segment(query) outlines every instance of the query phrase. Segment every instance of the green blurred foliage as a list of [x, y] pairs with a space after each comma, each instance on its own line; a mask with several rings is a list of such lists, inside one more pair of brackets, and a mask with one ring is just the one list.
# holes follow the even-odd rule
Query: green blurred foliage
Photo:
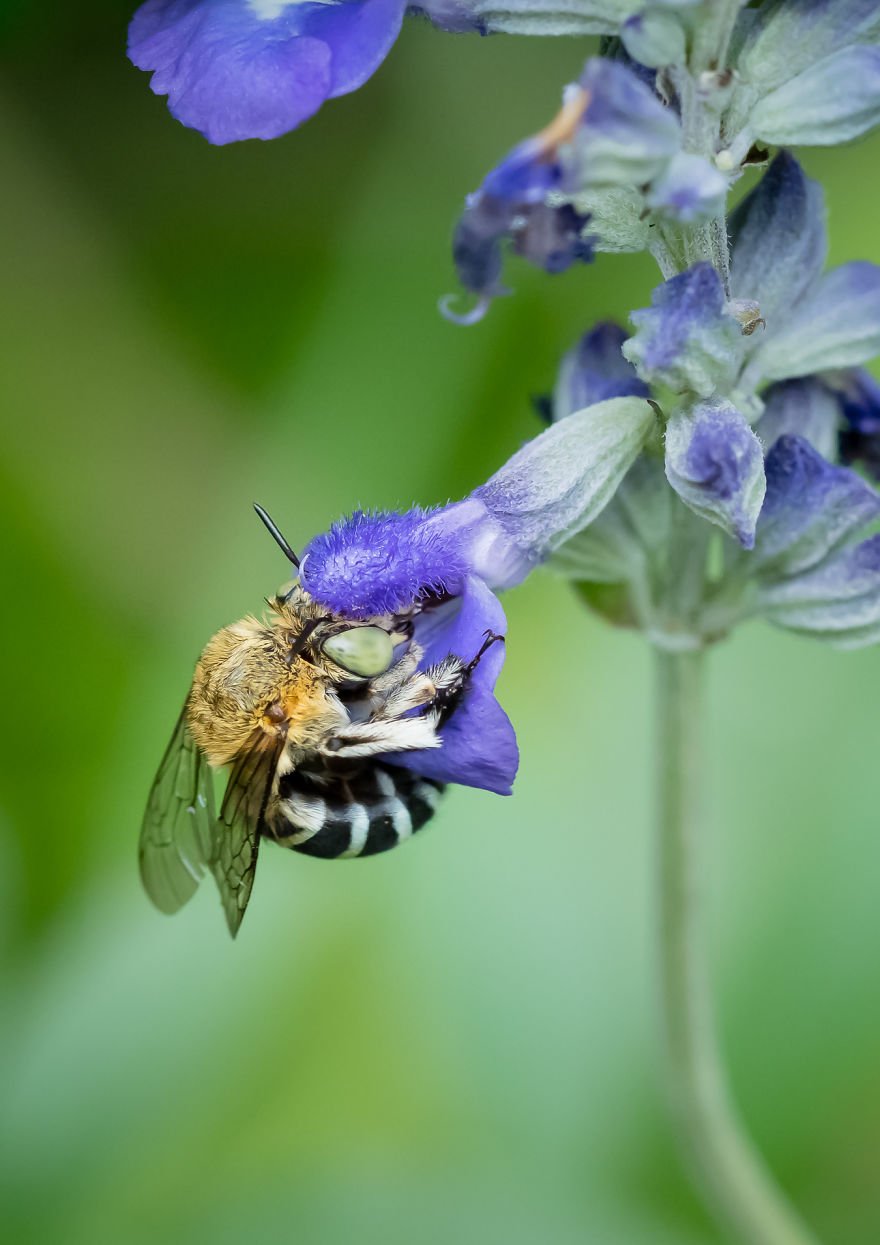
[[[447, 37], [413, 22], [374, 81], [283, 141], [216, 150], [175, 124], [123, 57], [126, 3], [14, 3], [2, 9], [2, 345], [5, 728], [0, 815], [4, 1232], [17, 1243], [301, 1242], [706, 1245], [720, 1241], [680, 1175], [659, 1089], [653, 977], [650, 660], [637, 637], [604, 629], [559, 583], [538, 576], [507, 599], [512, 632], [501, 694], [519, 730], [524, 765], [512, 800], [458, 789], [433, 827], [405, 850], [349, 866], [266, 850], [243, 934], [233, 946], [208, 888], [174, 921], [153, 913], [139, 889], [133, 857], [144, 796], [185, 692], [193, 658], [212, 629], [257, 606], [285, 570], [248, 507], [259, 498], [299, 543], [355, 504], [383, 505], [461, 497], [536, 429], [529, 396], [550, 386], [557, 357], [590, 322], [644, 304], [655, 275], [643, 259], [610, 259], [553, 280], [514, 264], [515, 293], [470, 332], [441, 321], [435, 301], [453, 287], [448, 237], [463, 195], [508, 146], [546, 121], [586, 50], [571, 43]], [[876, 986], [880, 861], [875, 774], [877, 652], [840, 656], [755, 626], [715, 655], [706, 763], [713, 796], [706, 846], [721, 1024], [742, 1109], [775, 1171], [825, 1239], [867, 1245], [880, 1238], [880, 1000]], [[873, 206], [880, 183], [879, 142], [806, 158], [830, 190], [834, 260], [880, 256]]]

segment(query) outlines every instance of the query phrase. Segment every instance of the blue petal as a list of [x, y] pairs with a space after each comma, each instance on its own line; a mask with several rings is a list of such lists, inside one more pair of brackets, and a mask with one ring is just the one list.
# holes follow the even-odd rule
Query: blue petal
[[630, 317], [638, 332], [623, 345], [624, 356], [635, 364], [640, 376], [648, 382], [663, 384], [679, 392], [690, 390], [705, 398], [734, 376], [741, 354], [741, 329], [736, 320], [727, 312], [720, 278], [710, 263], [702, 262], [658, 286], [652, 294], [652, 308], [634, 311]]
[[785, 435], [776, 441], [766, 458], [767, 494], [758, 527], [752, 566], [765, 580], [795, 575], [820, 563], [831, 553], [880, 516], [880, 496], [853, 472], [829, 463], [803, 438]]
[[826, 385], [814, 376], [775, 383], [763, 395], [765, 405], [764, 412], [756, 427], [756, 432], [769, 450], [780, 437], [787, 435], [799, 436], [810, 442], [817, 451], [829, 460], [836, 456], [840, 418], [839, 403]]
[[614, 397], [635, 396], [646, 398], [650, 396], [650, 389], [637, 375], [633, 366], [620, 352], [627, 335], [624, 329], [612, 322], [602, 322], [584, 335], [580, 340], [562, 359], [553, 399], [553, 419], [558, 420], [574, 412]]
[[148, 0], [135, 14], [129, 29], [129, 56], [137, 67], [152, 72], [151, 87], [156, 94], [167, 95], [171, 113], [184, 124], [200, 131], [213, 143], [222, 144], [250, 138], [271, 139], [296, 127], [318, 109], [326, 98], [350, 92], [367, 80], [386, 56], [399, 32], [406, 0], [347, 0], [343, 3], [266, 4], [266, 17], [245, 0]]
[[743, 416], [729, 403], [702, 404], [674, 414], [667, 425], [666, 442], [666, 473], [670, 483], [685, 503], [698, 514], [721, 527], [748, 549], [754, 544], [756, 523], [764, 496], [765, 486], [762, 447]]
[[[494, 688], [505, 659], [505, 644], [496, 643], [486, 651], [473, 673], [462, 699], [441, 731], [442, 746], [438, 749], [389, 755], [388, 760], [441, 782], [452, 782], [484, 789], [504, 795], [510, 794], [518, 765], [518, 751], [514, 729], [494, 695]], [[442, 607], [447, 613], [442, 625], [434, 627], [421, 666], [425, 668], [451, 654], [468, 663], [479, 652], [488, 631], [498, 635], [506, 634], [506, 620], [500, 602], [479, 578], [469, 578], [463, 586], [460, 601], [453, 607]], [[422, 640], [417, 624], [416, 639]]]
[[731, 281], [733, 297], [757, 301], [770, 333], [776, 328], [776, 316], [784, 316], [818, 278], [824, 266], [827, 249], [824, 202], [820, 185], [806, 177], [798, 162], [788, 152], [782, 152], [774, 160], [758, 184], [730, 217], [732, 244]]
[[[464, 288], [484, 299], [484, 309], [490, 299], [507, 292], [500, 284], [504, 245], [509, 243], [517, 254], [551, 274], [562, 272], [576, 262], [591, 262], [593, 255], [590, 240], [583, 235], [589, 218], [568, 205], [547, 204], [546, 198], [558, 184], [561, 176], [554, 148], [544, 143], [539, 135], [522, 143], [488, 174], [479, 190], [469, 196], [453, 235], [453, 258], [459, 280]], [[472, 317], [448, 316], [466, 323], [472, 322]]]

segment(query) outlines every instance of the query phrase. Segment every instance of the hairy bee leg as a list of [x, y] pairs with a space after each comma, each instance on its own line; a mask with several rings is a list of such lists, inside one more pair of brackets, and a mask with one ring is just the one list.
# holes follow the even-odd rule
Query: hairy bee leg
[[428, 674], [418, 673], [393, 691], [369, 720], [380, 721], [401, 717], [412, 710], [430, 704], [436, 694], [436, 685]]
[[384, 720], [375, 718], [362, 723], [355, 723], [341, 730], [326, 741], [321, 751], [331, 757], [352, 759], [363, 758], [387, 752], [419, 750], [438, 747], [440, 743], [436, 733], [435, 722], [430, 714]]
[[386, 698], [411, 679], [418, 669], [418, 664], [423, 654], [423, 649], [418, 644], [413, 643], [406, 654], [393, 664], [388, 671], [370, 681], [370, 693], [378, 698]]
[[442, 725], [455, 708], [471, 676], [488, 650], [497, 642], [504, 643], [504, 637], [488, 630], [482, 645], [474, 657], [466, 664], [452, 656], [426, 671], [437, 687], [437, 695], [428, 707], [438, 726]]

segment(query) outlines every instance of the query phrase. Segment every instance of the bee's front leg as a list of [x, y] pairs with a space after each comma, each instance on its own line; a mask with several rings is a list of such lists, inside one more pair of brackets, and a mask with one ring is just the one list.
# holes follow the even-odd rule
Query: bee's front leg
[[471, 661], [465, 664], [458, 658], [451, 655], [425, 672], [435, 686], [435, 695], [426, 706], [426, 711], [432, 713], [438, 726], [449, 717], [458, 704], [470, 678], [485, 654], [495, 643], [504, 642], [504, 637], [488, 630], [482, 645]]

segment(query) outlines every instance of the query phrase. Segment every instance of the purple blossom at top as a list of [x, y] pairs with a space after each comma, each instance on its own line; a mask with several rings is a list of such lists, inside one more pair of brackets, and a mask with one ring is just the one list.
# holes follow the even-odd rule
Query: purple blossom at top
[[[170, 112], [183, 124], [199, 131], [213, 144], [224, 144], [251, 138], [272, 139], [292, 129], [314, 114], [325, 100], [352, 92], [371, 78], [397, 38], [407, 6], [406, 0], [146, 0], [133, 16], [129, 32], [129, 57], [137, 67], [152, 73], [151, 86], [155, 94], [167, 96]], [[439, 4], [435, 15], [438, 25], [463, 30], [467, 24], [463, 10], [455, 3]], [[418, 7], [432, 15], [430, 2]]]

